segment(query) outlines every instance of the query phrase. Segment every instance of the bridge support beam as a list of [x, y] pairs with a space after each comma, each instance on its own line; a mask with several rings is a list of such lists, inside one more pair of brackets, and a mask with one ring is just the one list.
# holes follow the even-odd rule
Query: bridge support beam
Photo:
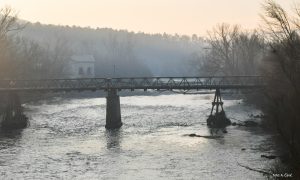
[[106, 111], [106, 123], [105, 128], [108, 129], [116, 129], [121, 127], [122, 125], [121, 117], [120, 102], [120, 98], [117, 93], [117, 89], [108, 89], [107, 91], [106, 104], [107, 102]]
[[[225, 127], [231, 124], [231, 122], [226, 116], [225, 112], [223, 108], [223, 104], [221, 96], [220, 89], [216, 89], [214, 100], [212, 103], [212, 107], [210, 115], [208, 119], [207, 120], [207, 125], [210, 127], [216, 128], [220, 128]], [[215, 112], [214, 114], [214, 110], [215, 108]]]

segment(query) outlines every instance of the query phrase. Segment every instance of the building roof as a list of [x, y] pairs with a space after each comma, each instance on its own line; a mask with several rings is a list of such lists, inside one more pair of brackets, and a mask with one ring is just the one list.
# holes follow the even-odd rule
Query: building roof
[[84, 63], [94, 63], [95, 61], [94, 56], [92, 55], [74, 55], [72, 56], [71, 57], [71, 61], [75, 62]]

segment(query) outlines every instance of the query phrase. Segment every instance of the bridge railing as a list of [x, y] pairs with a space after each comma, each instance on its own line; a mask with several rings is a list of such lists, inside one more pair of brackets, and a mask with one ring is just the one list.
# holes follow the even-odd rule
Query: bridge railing
[[223, 77], [218, 77], [167, 77], [145, 78], [120, 78], [110, 79], [112, 87], [117, 88], [121, 87], [125, 89], [136, 88], [141, 88], [139, 89], [150, 87], [154, 89], [162, 87], [177, 88], [184, 88], [212, 86], [259, 86], [263, 84], [263, 78], [260, 76], [235, 76]]
[[206, 77], [149, 77], [127, 78], [94, 78], [72, 79], [51, 79], [29, 80], [0, 80], [0, 90], [4, 91], [5, 90], [93, 90], [122, 89], [190, 89], [209, 89], [222, 88], [226, 89], [231, 88], [239, 88], [256, 87], [264, 85], [264, 78], [260, 76], [208, 76]]

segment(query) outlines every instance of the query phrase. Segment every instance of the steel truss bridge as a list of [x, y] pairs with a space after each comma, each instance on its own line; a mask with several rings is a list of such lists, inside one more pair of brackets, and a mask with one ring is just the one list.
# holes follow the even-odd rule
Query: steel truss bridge
[[14, 117], [14, 115], [21, 106], [18, 94], [20, 92], [46, 92], [85, 91], [91, 91], [102, 90], [107, 91], [106, 104], [106, 128], [111, 129], [120, 128], [122, 125], [121, 117], [120, 98], [118, 95], [118, 91], [125, 90], [143, 90], [145, 91], [149, 89], [154, 90], [204, 90], [202, 89], [216, 90], [215, 97], [212, 105], [211, 116], [215, 106], [216, 108], [216, 115], [220, 113], [218, 109], [223, 109], [223, 104], [220, 92], [221, 89], [254, 89], [264, 87], [264, 78], [260, 76], [208, 76], [206, 77], [152, 77], [130, 78], [94, 78], [72, 79], [54, 79], [22, 80], [0, 80], [0, 92], [8, 93], [9, 103], [7, 107], [9, 107], [10, 111], [6, 113], [10, 117]]
[[71, 79], [48, 79], [26, 80], [0, 80], [0, 92], [6, 91], [10, 92], [15, 91], [83, 91], [88, 90], [93, 91], [100, 90], [104, 90], [106, 91], [112, 89], [119, 90], [146, 90], [150, 89], [155, 90], [190, 90], [213, 89], [247, 89], [258, 88], [264, 86], [264, 78], [261, 76], [208, 76], [204, 77], [150, 77], [128, 78], [93, 78]]

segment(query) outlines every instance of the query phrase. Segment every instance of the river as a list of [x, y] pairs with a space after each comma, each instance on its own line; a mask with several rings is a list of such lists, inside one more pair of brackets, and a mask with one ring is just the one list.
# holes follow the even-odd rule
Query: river
[[[228, 133], [217, 132], [223, 138], [211, 139], [185, 136], [194, 133], [201, 135], [210, 135], [210, 131], [205, 124], [211, 108], [212, 94], [198, 95], [189, 95], [173, 94], [171, 95], [147, 96], [133, 96], [121, 97], [121, 107], [123, 126], [119, 131], [108, 131], [104, 129], [106, 107], [105, 98], [86, 98], [72, 99], [56, 98], [32, 103], [24, 104], [25, 111], [30, 120], [30, 126], [24, 130], [12, 132], [1, 132], [0, 137], [0, 179], [130, 179], [147, 179], [151, 180], [168, 179], [267, 179], [263, 175], [240, 166], [238, 164], [263, 169], [269, 169], [276, 161], [260, 158], [261, 154], [270, 154], [274, 153], [273, 135], [265, 132], [259, 127], [250, 128], [234, 126], [227, 127]], [[228, 117], [233, 121], [242, 121], [249, 120], [250, 113], [256, 115], [262, 112], [248, 105], [244, 104], [242, 100], [225, 100], [224, 106]]]

